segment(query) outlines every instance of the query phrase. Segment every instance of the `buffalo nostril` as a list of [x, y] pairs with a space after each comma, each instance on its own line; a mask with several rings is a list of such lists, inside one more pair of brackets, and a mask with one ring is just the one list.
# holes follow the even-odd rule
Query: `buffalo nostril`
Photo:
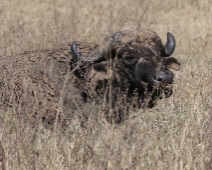
[[158, 81], [162, 81], [162, 77], [161, 79], [159, 76]]

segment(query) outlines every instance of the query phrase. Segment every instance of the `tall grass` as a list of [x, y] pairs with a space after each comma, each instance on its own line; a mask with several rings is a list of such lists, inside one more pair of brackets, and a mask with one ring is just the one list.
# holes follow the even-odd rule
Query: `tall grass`
[[158, 33], [165, 43], [167, 30], [172, 32], [176, 38], [177, 46], [174, 55], [182, 64], [181, 70], [175, 73], [174, 93], [170, 98], [159, 101], [158, 105], [152, 109], [131, 113], [130, 119], [118, 126], [107, 124], [104, 119], [95, 112], [88, 121], [88, 125], [86, 129], [79, 126], [77, 118], [69, 128], [69, 133], [53, 132], [46, 129], [40, 124], [32, 129], [30, 124], [17, 116], [13, 109], [7, 112], [1, 111], [0, 118], [1, 124], [2, 144], [6, 158], [6, 169], [115, 169], [212, 169], [212, 66], [212, 52], [211, 48], [212, 32], [211, 28], [212, 24], [212, 3], [208, 0], [199, 1], [195, 0], [168, 0], [160, 1], [138, 0], [131, 1], [123, 0], [109, 1], [83, 0], [79, 1], [75, 0], [49, 0], [41, 1], [17, 0], [9, 1], [1, 0], [0, 13], [0, 56], [4, 57], [28, 51], [34, 51], [52, 48], [66, 44], [75, 39], [90, 42], [99, 42], [105, 35], [119, 30], [134, 29], [139, 27], [148, 28]]

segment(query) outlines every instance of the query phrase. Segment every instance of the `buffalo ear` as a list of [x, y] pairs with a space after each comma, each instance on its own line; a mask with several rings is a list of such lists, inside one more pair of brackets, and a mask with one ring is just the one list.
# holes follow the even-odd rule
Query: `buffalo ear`
[[162, 65], [167, 66], [172, 69], [177, 70], [179, 70], [181, 65], [178, 61], [178, 60], [172, 57], [163, 57], [162, 60]]

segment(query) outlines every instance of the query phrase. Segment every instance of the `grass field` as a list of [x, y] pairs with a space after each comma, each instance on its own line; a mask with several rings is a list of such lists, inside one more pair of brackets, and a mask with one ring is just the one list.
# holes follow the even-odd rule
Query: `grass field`
[[175, 72], [175, 78], [174, 93], [170, 98], [159, 101], [157, 106], [151, 109], [137, 113], [132, 113], [132, 118], [119, 125], [106, 124], [102, 118], [95, 115], [88, 121], [88, 126], [85, 130], [76, 123], [70, 127], [70, 134], [64, 134], [58, 131], [53, 132], [46, 129], [41, 125], [33, 132], [26, 121], [20, 119], [15, 113], [0, 112], [0, 127], [2, 145], [6, 157], [3, 163], [6, 169], [58, 169], [114, 169], [148, 169], [152, 170], [179, 169], [197, 170], [212, 169], [212, 42], [212, 2], [208, 0], [171, 0], [158, 1], [148, 0], [136, 0], [132, 1], [122, 0], [111, 1], [83, 0], [79, 1], [75, 0], [47, 0], [43, 1], [17, 0], [9, 1], [1, 0], [0, 13], [0, 57], [30, 51], [54, 48], [75, 40], [91, 42], [100, 42], [104, 36], [117, 31], [127, 29], [131, 30], [139, 27], [148, 28], [154, 31], [166, 42], [166, 31], [172, 32], [176, 39], [177, 46], [173, 55], [181, 62], [182, 66], [180, 71]]

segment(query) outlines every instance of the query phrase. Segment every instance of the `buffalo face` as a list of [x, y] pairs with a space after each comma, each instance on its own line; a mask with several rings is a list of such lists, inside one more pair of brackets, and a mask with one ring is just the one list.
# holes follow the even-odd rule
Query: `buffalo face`
[[166, 97], [170, 97], [172, 93], [172, 85], [174, 81], [174, 75], [171, 69], [179, 70], [180, 66], [179, 62], [173, 57], [164, 57], [160, 55], [163, 51], [156, 56], [152, 49], [141, 45], [142, 44], [136, 45], [131, 44], [124, 47], [119, 51], [117, 56], [116, 65], [118, 69], [118, 74], [127, 79], [131, 89], [130, 94], [133, 90], [138, 89], [139, 93], [139, 102], [143, 103], [146, 98], [148, 93], [150, 97], [150, 103], [144, 106], [153, 107], [153, 101], [155, 101], [157, 97], [159, 98]]

